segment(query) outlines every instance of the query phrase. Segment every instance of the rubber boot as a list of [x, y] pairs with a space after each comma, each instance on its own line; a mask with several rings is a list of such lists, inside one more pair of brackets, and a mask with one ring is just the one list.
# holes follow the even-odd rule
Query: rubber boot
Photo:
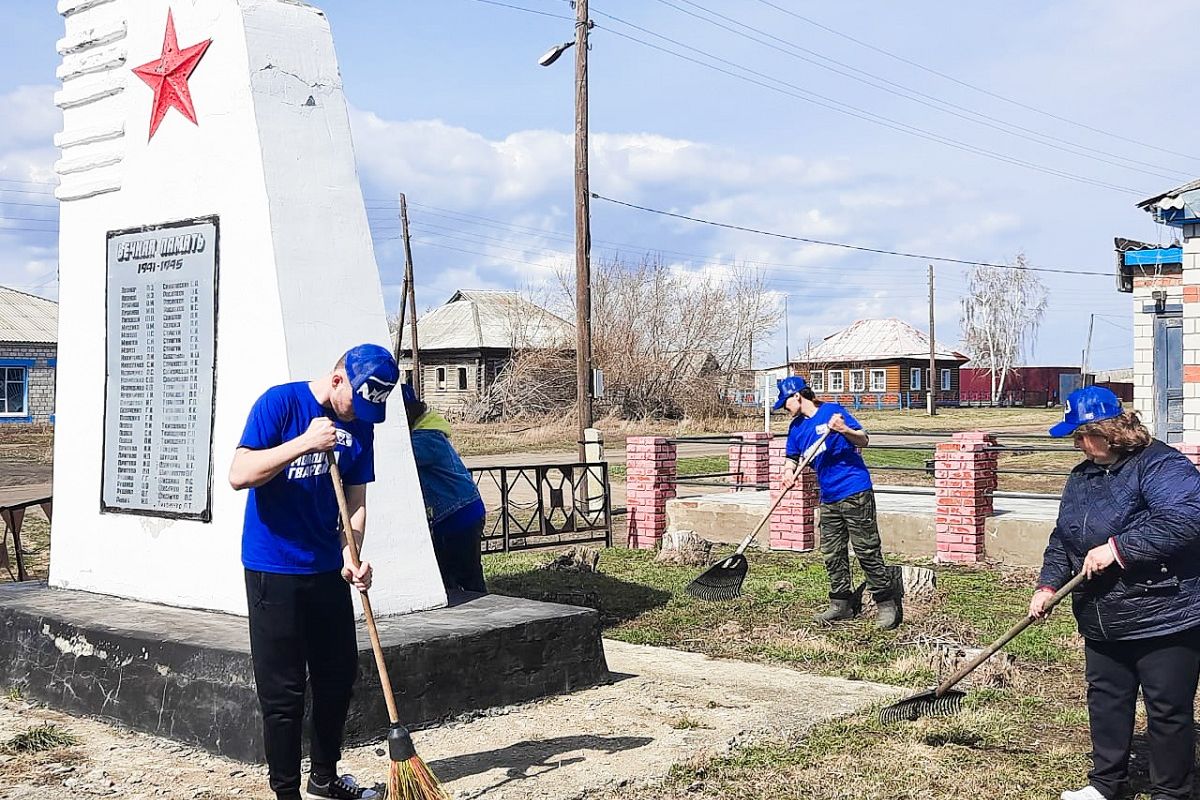
[[903, 620], [903, 614], [902, 603], [897, 593], [893, 592], [889, 592], [874, 596], [877, 608], [876, 627], [881, 630], [892, 630], [899, 626]]
[[830, 606], [823, 612], [814, 617], [816, 624], [827, 626], [839, 621], [852, 619], [855, 615], [850, 594], [830, 594]]

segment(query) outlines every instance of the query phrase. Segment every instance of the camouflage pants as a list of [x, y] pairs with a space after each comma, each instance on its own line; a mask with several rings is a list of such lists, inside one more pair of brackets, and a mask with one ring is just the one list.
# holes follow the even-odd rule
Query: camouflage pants
[[848, 594], [852, 591], [851, 572], [848, 547], [852, 547], [866, 576], [868, 588], [874, 595], [892, 591], [892, 578], [883, 558], [873, 490], [866, 490], [837, 502], [820, 505], [820, 546], [831, 587], [831, 595]]

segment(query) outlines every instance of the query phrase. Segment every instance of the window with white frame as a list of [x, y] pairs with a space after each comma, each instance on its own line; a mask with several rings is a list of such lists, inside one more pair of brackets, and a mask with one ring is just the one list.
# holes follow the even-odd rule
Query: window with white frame
[[865, 374], [864, 370], [850, 370], [850, 391], [853, 393], [861, 393], [865, 391]]
[[446, 390], [446, 369], [441, 367], [436, 369], [436, 386], [438, 390]]
[[885, 369], [872, 369], [870, 372], [870, 390], [873, 392], [882, 392], [886, 391], [886, 376], [887, 374]]
[[947, 392], [951, 391], [951, 369], [942, 369], [940, 372], [940, 386], [941, 390]]
[[921, 377], [922, 369], [914, 367], [910, 369], [910, 390], [920, 390], [922, 385]]
[[468, 387], [468, 372], [466, 367], [460, 367], [457, 369], [458, 377], [458, 390], [466, 390]]
[[820, 371], [810, 372], [808, 382], [810, 387], [814, 393], [825, 392], [825, 387], [824, 372]]
[[828, 391], [834, 393], [843, 392], [845, 388], [844, 385], [844, 372], [841, 370], [830, 370], [828, 373], [829, 382]]
[[28, 369], [24, 366], [0, 365], [0, 416], [28, 416]]

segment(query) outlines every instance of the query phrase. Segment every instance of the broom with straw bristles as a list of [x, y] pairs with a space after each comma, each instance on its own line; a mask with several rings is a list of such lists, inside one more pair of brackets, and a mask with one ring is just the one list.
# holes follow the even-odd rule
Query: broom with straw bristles
[[[390, 721], [387, 737], [390, 760], [389, 778], [387, 782], [387, 800], [451, 800], [428, 766], [416, 752], [410, 733], [399, 720], [399, 716], [375, 621], [367, 591], [360, 591], [361, 601]], [[360, 564], [357, 542], [354, 538], [340, 471], [333, 453], [328, 454], [330, 469], [342, 523], [343, 533], [353, 567], [357, 570]]]

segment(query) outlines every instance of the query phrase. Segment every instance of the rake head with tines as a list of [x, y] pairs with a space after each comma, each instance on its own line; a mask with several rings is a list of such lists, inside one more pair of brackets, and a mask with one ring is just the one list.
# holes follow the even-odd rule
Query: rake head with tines
[[[1003, 635], [934, 689], [908, 697], [881, 710], [879, 716], [882, 722], [912, 721], [925, 716], [946, 716], [959, 713], [965, 693], [951, 689], [1033, 623], [1034, 619], [1027, 616], [1011, 628]], [[1069, 594], [1086, 580], [1086, 573], [1080, 572], [1046, 601], [1043, 607], [1044, 613], [1048, 613]]]
[[938, 696], [937, 689], [932, 689], [911, 696], [886, 707], [880, 711], [879, 718], [883, 723], [892, 723], [902, 721], [914, 721], [922, 717], [952, 716], [960, 712], [965, 693], [957, 690], [950, 689]]
[[734, 599], [741, 595], [744, 581], [748, 571], [748, 561], [741, 552], [737, 552], [715, 564], [687, 585], [685, 591], [690, 595], [706, 601], [716, 601]]

